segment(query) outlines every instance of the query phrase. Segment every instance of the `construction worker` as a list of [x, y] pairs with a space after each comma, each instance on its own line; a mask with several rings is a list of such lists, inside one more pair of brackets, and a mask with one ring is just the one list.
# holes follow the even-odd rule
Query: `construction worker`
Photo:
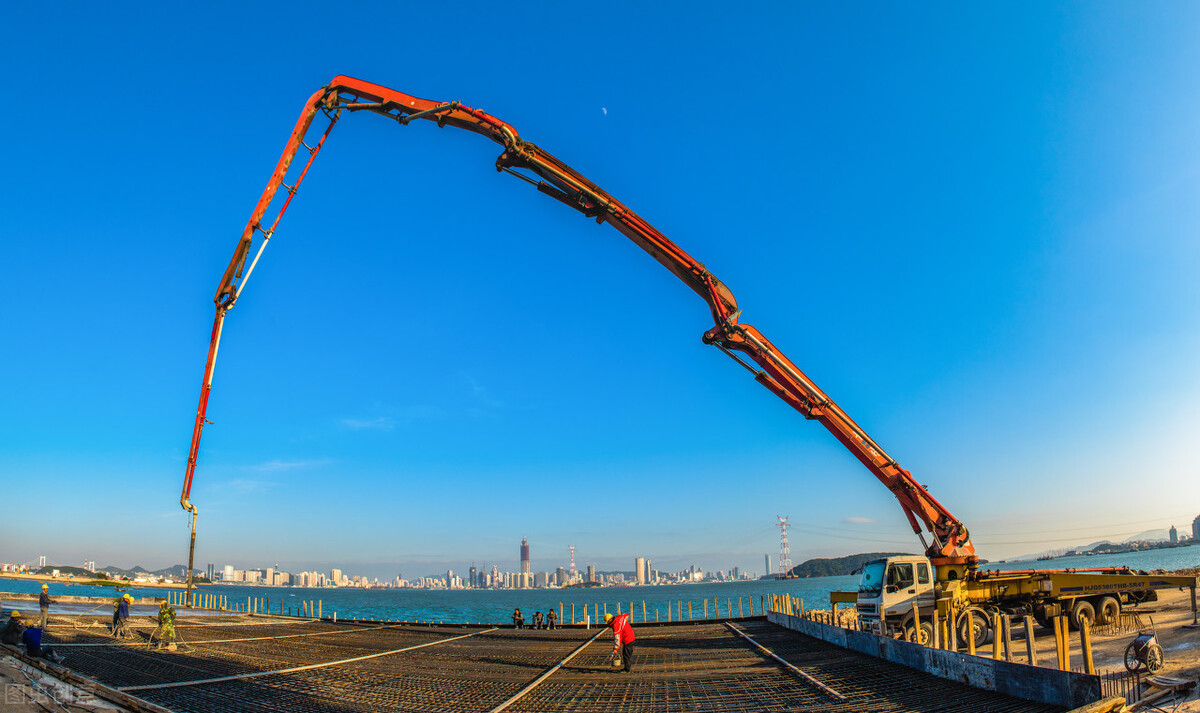
[[606, 612], [604, 618], [607, 625], [611, 626], [614, 634], [614, 647], [613, 656], [620, 659], [624, 672], [631, 672], [632, 666], [633, 645], [636, 638], [629, 620], [629, 614], [620, 614], [616, 616]]
[[160, 610], [158, 614], [159, 634], [160, 643], [158, 648], [166, 648], [171, 651], [176, 650], [174, 622], [175, 618], [175, 611], [165, 599], [160, 605]]
[[52, 647], [41, 645], [42, 628], [34, 627], [27, 627], [22, 634], [22, 641], [26, 647], [26, 651], [30, 656], [43, 658], [56, 663], [60, 663], [65, 659], [54, 651]]
[[50, 605], [56, 603], [48, 596], [48, 584], [43, 584], [41, 593], [39, 599], [40, 615], [39, 626], [45, 632], [48, 622], [48, 610]]
[[132, 595], [126, 594], [117, 601], [117, 610], [115, 616], [115, 628], [114, 635], [124, 637], [131, 635], [127, 625], [127, 621], [129, 617], [129, 605], [133, 600]]
[[556, 627], [557, 616], [555, 611], [553, 609], [549, 609], [546, 615], [546, 620], [547, 628], [553, 631]]
[[22, 643], [22, 638], [25, 628], [21, 621], [19, 611], [14, 610], [10, 612], [10, 617], [6, 623], [2, 633], [0, 633], [0, 639], [3, 643], [18, 646]]

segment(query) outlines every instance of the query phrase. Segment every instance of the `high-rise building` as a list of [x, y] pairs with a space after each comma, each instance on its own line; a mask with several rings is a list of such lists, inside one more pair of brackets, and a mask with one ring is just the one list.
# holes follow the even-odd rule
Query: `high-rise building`
[[222, 580], [225, 581], [235, 581], [234, 574], [234, 567], [228, 564], [224, 566]]
[[468, 586], [471, 588], [475, 588], [478, 586], [477, 577], [478, 574], [477, 569], [473, 564], [469, 569], [469, 573]]
[[646, 566], [646, 559], [643, 557], [635, 557], [635, 580], [637, 585], [644, 585], [647, 583], [645, 574]]
[[1200, 540], [1200, 516], [1196, 516], [1198, 517], [1193, 520], [1192, 527], [1192, 540]]
[[765, 561], [765, 565], [764, 574], [768, 575], [772, 574], [771, 563], [771, 559], [770, 554], [764, 554]]
[[560, 587], [564, 586], [568, 584], [567, 577], [566, 569], [562, 567], [558, 567], [556, 570], [555, 579], [555, 583]]
[[530, 571], [530, 555], [529, 546], [526, 538], [522, 538], [520, 549], [520, 572], [527, 575]]
[[331, 569], [331, 585], [336, 587], [342, 585], [342, 571], [339, 569]]
[[595, 565], [589, 564], [587, 567], [587, 582], [597, 582]]
[[737, 580], [740, 578], [740, 572], [739, 568], [735, 566], [731, 571], [731, 575], [732, 579]]
[[1169, 530], [1169, 538], [1170, 542], [1174, 544], [1178, 542], [1178, 532], [1175, 526], [1173, 524]]

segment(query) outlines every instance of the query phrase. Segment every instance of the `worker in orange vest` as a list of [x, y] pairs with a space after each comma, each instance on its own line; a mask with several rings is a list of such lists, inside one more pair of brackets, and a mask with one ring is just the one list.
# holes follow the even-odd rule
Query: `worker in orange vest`
[[615, 617], [611, 614], [605, 613], [604, 617], [607, 625], [611, 626], [614, 636], [614, 658], [618, 657], [624, 672], [631, 672], [632, 666], [633, 645], [636, 638], [629, 620], [629, 614], [620, 614]]

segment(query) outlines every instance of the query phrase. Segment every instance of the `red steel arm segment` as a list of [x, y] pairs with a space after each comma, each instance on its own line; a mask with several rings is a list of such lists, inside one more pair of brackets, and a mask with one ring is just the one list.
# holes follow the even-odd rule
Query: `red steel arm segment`
[[[807, 418], [818, 420], [840, 441], [897, 497], [911, 526], [924, 543], [922, 524], [934, 540], [926, 549], [936, 564], [975, 564], [977, 558], [966, 528], [886, 453], [876, 442], [754, 327], [737, 322], [740, 313], [731, 291], [699, 262], [623, 204], [553, 156], [519, 136], [514, 127], [484, 112], [455, 102], [441, 103], [422, 99], [350, 77], [340, 76], [310, 97], [265, 190], [249, 220], [214, 298], [217, 311], [180, 505], [194, 514], [190, 491], [206, 411], [216, 353], [225, 312], [232, 308], [297, 188], [342, 111], [368, 111], [394, 119], [403, 125], [419, 118], [481, 134], [504, 147], [496, 162], [497, 170], [509, 172], [535, 185], [538, 190], [602, 223], [606, 221], [661, 263], [707, 302], [716, 326], [704, 334], [704, 341], [717, 346], [755, 373], [757, 380]], [[318, 110], [327, 113], [331, 123], [315, 146], [308, 146], [303, 140]], [[301, 145], [309, 150], [309, 160], [292, 187], [282, 183]], [[263, 226], [263, 217], [282, 185], [289, 195], [269, 228]], [[245, 265], [257, 232], [263, 235], [258, 251], [247, 269]], [[745, 353], [759, 368], [752, 367], [733, 352]]]

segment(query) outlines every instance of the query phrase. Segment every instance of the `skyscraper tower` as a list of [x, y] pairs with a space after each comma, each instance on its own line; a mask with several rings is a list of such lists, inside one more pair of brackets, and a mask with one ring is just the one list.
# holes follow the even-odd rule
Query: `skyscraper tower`
[[779, 563], [781, 576], [787, 576], [791, 570], [790, 553], [787, 534], [787, 529], [790, 525], [787, 517], [777, 516], [778, 523], [781, 529], [781, 546]]
[[577, 576], [577, 571], [575, 561], [575, 554], [576, 546], [572, 545], [569, 545], [570, 556], [570, 560], [568, 572], [571, 580], [574, 581]]
[[635, 560], [635, 580], [638, 585], [643, 585], [647, 584], [646, 575], [646, 560], [642, 557], [637, 557]]
[[769, 553], [764, 555], [765, 565], [764, 574], [769, 575], [772, 573], [771, 560]]
[[526, 574], [530, 573], [530, 555], [529, 546], [526, 538], [522, 538], [520, 549], [520, 571], [522, 574]]

